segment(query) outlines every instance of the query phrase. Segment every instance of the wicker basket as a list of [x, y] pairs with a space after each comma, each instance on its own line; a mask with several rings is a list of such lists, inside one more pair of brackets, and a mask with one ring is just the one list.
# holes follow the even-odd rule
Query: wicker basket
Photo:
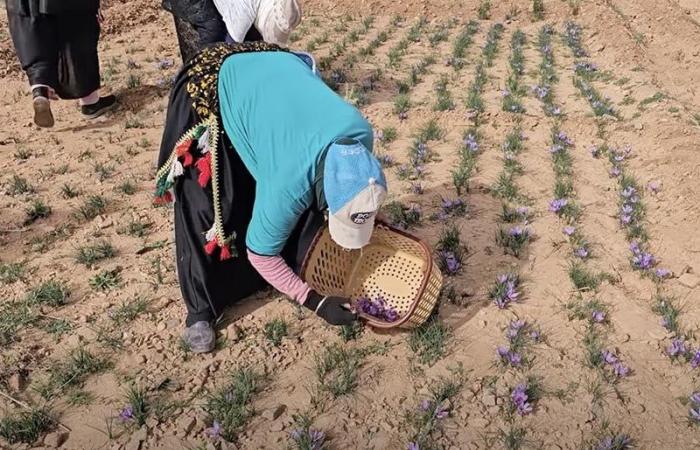
[[343, 249], [332, 241], [327, 226], [320, 230], [306, 255], [302, 268], [302, 277], [316, 291], [323, 294], [350, 298], [353, 302], [362, 296], [373, 299], [381, 297], [399, 313], [399, 319], [393, 322], [386, 322], [374, 317], [360, 314], [371, 326], [379, 328], [391, 328], [395, 327], [414, 328], [425, 322], [431, 314], [438, 299], [442, 286], [442, 275], [433, 261], [429, 247], [419, 239], [382, 223], [377, 223], [370, 243], [362, 249], [349, 251]]

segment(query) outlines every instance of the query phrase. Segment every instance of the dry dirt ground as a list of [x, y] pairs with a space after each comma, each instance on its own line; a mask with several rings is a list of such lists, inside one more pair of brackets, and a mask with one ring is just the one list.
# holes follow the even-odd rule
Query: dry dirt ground
[[[43, 406], [58, 422], [52, 433], [29, 444], [0, 442], [2, 449], [62, 445], [63, 449], [300, 448], [290, 437], [296, 415], [305, 414], [327, 435], [325, 449], [400, 449], [417, 439], [423, 448], [627, 448], [624, 444], [596, 447], [606, 437], [629, 436], [637, 449], [700, 449], [700, 432], [689, 418], [700, 371], [690, 364], [698, 344], [692, 337], [700, 322], [700, 209], [700, 90], [700, 5], [695, 0], [609, 0], [572, 2], [544, 0], [545, 20], [533, 20], [530, 2], [494, 2], [488, 19], [477, 19], [478, 1], [307, 1], [304, 21], [293, 45], [324, 58], [345, 40], [324, 72], [343, 70], [346, 79], [337, 90], [357, 101], [377, 130], [396, 129], [397, 140], [376, 147], [399, 164], [408, 164], [412, 138], [432, 118], [444, 132], [428, 146], [435, 157], [425, 165], [422, 196], [410, 191], [410, 182], [397, 178], [398, 166], [388, 170], [392, 199], [421, 206], [424, 220], [412, 231], [434, 246], [447, 224], [429, 219], [444, 198], [457, 199], [451, 172], [457, 166], [464, 134], [474, 123], [465, 103], [489, 29], [498, 21], [505, 26], [492, 67], [485, 67], [484, 110], [479, 122], [480, 146], [468, 193], [462, 193], [467, 215], [451, 219], [467, 249], [459, 275], [445, 278], [456, 294], [442, 300], [437, 321], [423, 334], [365, 332], [345, 344], [338, 332], [270, 291], [231, 308], [219, 330], [218, 351], [206, 356], [191, 355], [180, 344], [184, 311], [173, 266], [171, 211], [151, 207], [154, 165], [164, 119], [169, 81], [177, 69], [178, 54], [171, 18], [153, 1], [108, 2], [100, 52], [105, 90], [116, 93], [121, 104], [115, 112], [94, 122], [83, 121], [73, 102], [54, 103], [55, 129], [41, 131], [32, 124], [26, 82], [17, 67], [3, 16], [0, 37], [3, 77], [0, 86], [0, 180], [2, 187], [0, 226], [0, 410], [6, 419]], [[556, 70], [555, 101], [565, 113], [558, 126], [574, 141], [570, 149], [574, 197], [582, 209], [575, 226], [588, 239], [591, 257], [582, 263], [592, 272], [606, 274], [598, 287], [579, 293], [568, 276], [573, 251], [562, 231], [564, 221], [548, 210], [556, 178], [549, 150], [554, 119], [545, 115], [530, 86], [536, 84], [541, 56], [536, 38], [544, 23], [553, 25], [552, 48]], [[626, 174], [635, 176], [647, 212], [642, 221], [649, 236], [648, 248], [671, 274], [663, 283], [632, 268], [629, 241], [618, 217], [620, 185], [606, 157], [592, 158], [588, 149], [605, 144], [633, 150], [622, 164]], [[532, 238], [519, 258], [504, 254], [493, 238], [501, 224], [501, 200], [493, 191], [505, 163], [500, 146], [519, 122], [524, 138], [515, 204], [529, 206]], [[249, 368], [262, 375], [254, 394], [236, 412], [244, 419], [225, 443], [205, 434], [214, 419], [206, 406], [212, 392], [230, 382], [234, 370]], [[567, 19], [582, 25], [582, 43], [599, 72], [590, 84], [613, 104], [618, 117], [596, 117], [573, 83], [574, 54], [562, 39]], [[318, 356], [336, 342], [350, 350], [344, 375], [358, 375], [347, 394], [335, 397], [319, 387]], [[509, 76], [510, 38], [518, 28], [525, 33], [522, 115], [501, 110], [501, 95]], [[541, 331], [541, 337], [520, 350], [526, 361], [518, 367], [503, 368], [496, 353], [510, 321], [519, 318]], [[503, 311], [490, 301], [488, 292], [498, 274], [517, 270], [522, 280], [520, 300]], [[436, 58], [410, 92], [411, 106], [404, 121], [394, 112], [397, 84], [427, 55]], [[456, 384], [446, 403], [447, 417], [413, 422], [419, 404], [447, 381]], [[447, 63], [458, 35], [473, 18], [479, 25], [459, 71]], [[146, 392], [144, 425], [118, 418], [135, 386]], [[522, 416], [512, 411], [511, 389], [523, 381], [541, 388], [530, 396], [535, 410]], [[115, 253], [87, 266], [76, 259], [81, 248], [107, 241]], [[423, 16], [428, 23], [393, 66], [388, 55]], [[678, 337], [663, 326], [657, 303], [661, 296], [676, 306]], [[594, 361], [603, 348], [614, 352], [631, 372], [617, 379], [608, 365]], [[277, 347], [266, 337], [265, 325], [275, 318], [287, 322], [288, 332]], [[455, 107], [437, 112], [435, 84], [444, 76]], [[53, 279], [69, 293], [64, 305], [49, 304], [63, 295], [31, 291]], [[40, 200], [50, 211], [29, 224], [26, 210]], [[683, 333], [688, 350], [671, 359], [667, 348]], [[602, 324], [590, 319], [594, 299], [607, 314]], [[355, 42], [346, 37], [371, 16]], [[381, 38], [372, 56], [363, 51], [377, 37]], [[76, 348], [95, 357], [76, 360]], [[585, 305], [580, 315], [566, 305]]]

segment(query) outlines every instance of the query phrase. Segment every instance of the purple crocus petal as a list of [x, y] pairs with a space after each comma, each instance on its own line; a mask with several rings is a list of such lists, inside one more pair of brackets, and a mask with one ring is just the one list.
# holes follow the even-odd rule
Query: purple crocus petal
[[589, 253], [587, 249], [583, 247], [582, 247], [575, 250], [575, 255], [582, 259], [584, 259], [588, 257], [589, 255]]
[[606, 364], [610, 365], [614, 364], [618, 362], [618, 360], [617, 356], [613, 353], [607, 350], [605, 350], [601, 352], [601, 354], [603, 359]]
[[666, 278], [670, 276], [671, 275], [671, 271], [667, 269], [663, 268], [657, 268], [655, 272], [656, 276], [659, 278]]
[[419, 444], [414, 442], [410, 442], [407, 447], [407, 450], [420, 450]]
[[700, 392], [695, 392], [690, 396], [690, 400], [694, 405], [699, 406], [700, 406]]
[[497, 355], [502, 358], [507, 357], [509, 353], [509, 349], [503, 346], [498, 346], [497, 349]]
[[666, 352], [669, 356], [673, 358], [684, 355], [688, 352], [685, 341], [680, 338], [676, 338], [672, 340], [671, 345], [667, 348]]
[[658, 193], [660, 190], [660, 186], [659, 182], [655, 181], [651, 181], [647, 186], [647, 189], [652, 192], [654, 193]]
[[614, 167], [610, 169], [610, 173], [609, 171], [611, 177], [616, 178], [620, 176], [621, 174], [621, 169], [618, 167]]
[[552, 212], [557, 213], [568, 204], [568, 199], [562, 198], [564, 199], [555, 199], [550, 201], [549, 206], [549, 211]]
[[635, 240], [634, 240], [630, 242], [629, 246], [630, 250], [633, 254], [637, 254], [641, 252], [640, 245], [639, 247], [639, 242]]
[[596, 323], [601, 323], [605, 321], [606, 317], [606, 316], [605, 312], [596, 310], [592, 312], [592, 320]]
[[568, 236], [572, 236], [576, 231], [576, 228], [572, 226], [567, 226], [563, 228], [563, 233]]
[[691, 420], [692, 421], [696, 423], [700, 423], [700, 407], [695, 407], [697, 408], [691, 408], [689, 411], [689, 416]]
[[[690, 362], [691, 366], [693, 369], [697, 369], [700, 365], [700, 350], [697, 350], [694, 354], [692, 359]], [[699, 394], [698, 400], [700, 400], [700, 396]]]
[[518, 226], [514, 226], [516, 227], [512, 227], [509, 231], [509, 234], [512, 236], [519, 236], [523, 234], [523, 230], [522, 227]]
[[615, 375], [619, 378], [623, 378], [629, 375], [630, 369], [626, 366], [621, 363], [621, 362], [617, 362], [613, 364], [613, 367]]
[[530, 336], [533, 341], [539, 341], [540, 337], [541, 337], [540, 332], [536, 330], [534, 330], [530, 332]]
[[422, 411], [428, 411], [431, 407], [431, 401], [425, 399], [421, 401], [419, 405], [419, 409]]
[[508, 354], [508, 359], [509, 363], [513, 366], [518, 366], [520, 365], [522, 361], [522, 357], [519, 353], [511, 351]]
[[322, 445], [325, 440], [325, 433], [319, 430], [311, 429], [309, 432], [309, 436], [311, 443], [311, 450], [319, 450], [322, 446]]
[[521, 216], [527, 216], [529, 213], [529, 208], [525, 207], [520, 207], [516, 208], [516, 213]]
[[509, 327], [509, 328], [517, 331], [525, 327], [526, 323], [524, 320], [514, 320], [510, 322]]
[[131, 405], [127, 405], [120, 411], [119, 418], [123, 421], [128, 421], [134, 419], [133, 408]]
[[299, 429], [295, 429], [290, 432], [290, 436], [294, 441], [298, 441], [301, 439], [303, 432], [303, 430]]
[[218, 421], [214, 421], [212, 425], [212, 427], [205, 429], [204, 432], [207, 436], [213, 439], [219, 439], [222, 429], [221, 425]]

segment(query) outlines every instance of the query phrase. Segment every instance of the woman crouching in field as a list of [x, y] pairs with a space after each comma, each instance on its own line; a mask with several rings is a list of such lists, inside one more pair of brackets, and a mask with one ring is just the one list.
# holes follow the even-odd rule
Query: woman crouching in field
[[297, 274], [309, 243], [324, 223], [324, 212], [328, 210], [328, 224], [332, 239], [343, 248], [358, 249], [369, 243], [376, 214], [386, 196], [386, 182], [380, 163], [372, 154], [372, 128], [363, 115], [324, 84], [307, 55], [296, 54], [271, 44], [259, 43], [218, 44], [199, 53], [181, 71], [171, 92], [157, 175], [156, 203], [174, 202], [177, 266], [180, 285], [188, 312], [184, 340], [195, 353], [212, 351], [215, 341], [214, 325], [226, 306], [265, 287], [268, 283], [334, 325], [346, 325], [357, 319], [348, 299], [322, 296], [311, 289]]

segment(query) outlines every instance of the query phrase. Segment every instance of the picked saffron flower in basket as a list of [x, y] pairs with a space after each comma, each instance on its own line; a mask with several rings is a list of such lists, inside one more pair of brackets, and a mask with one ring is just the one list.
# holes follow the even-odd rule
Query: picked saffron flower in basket
[[399, 317], [399, 313], [382, 298], [380, 297], [374, 299], [370, 299], [366, 297], [361, 297], [356, 300], [355, 306], [360, 313], [388, 322], [395, 322]]

